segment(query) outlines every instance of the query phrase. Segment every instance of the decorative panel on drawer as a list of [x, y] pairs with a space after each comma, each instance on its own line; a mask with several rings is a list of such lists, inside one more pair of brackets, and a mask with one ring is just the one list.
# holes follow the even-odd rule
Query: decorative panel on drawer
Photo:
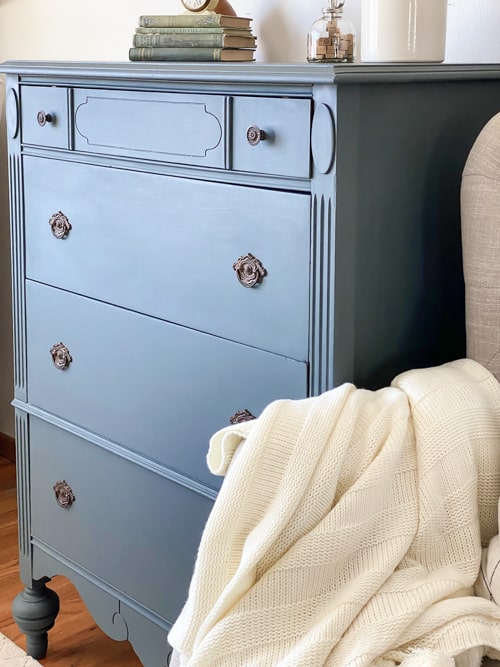
[[43, 658], [45, 625], [57, 615], [57, 603], [43, 582], [59, 573], [72, 578], [96, 620], [110, 636], [131, 641], [145, 667], [167, 665], [167, 634], [186, 597], [199, 537], [222, 480], [208, 472], [205, 459], [211, 434], [228, 424], [255, 417], [274, 399], [305, 399], [347, 381], [369, 389], [379, 388], [405, 369], [444, 362], [465, 355], [459, 197], [461, 174], [469, 149], [483, 124], [500, 108], [500, 66], [424, 65], [277, 65], [253, 63], [5, 63], [13, 278], [20, 553], [20, 573], [28, 592], [16, 600], [16, 620], [27, 635], [29, 651]]
[[[111, 169], [54, 160], [26, 157], [24, 163], [26, 224], [27, 277], [152, 315], [303, 361], [307, 358], [308, 333], [310, 232], [308, 222], [310, 200], [309, 195], [196, 181]], [[242, 272], [252, 271], [252, 259], [242, 260], [240, 273], [232, 266], [249, 254], [258, 259], [266, 273], [250, 289], [237, 279]], [[55, 237], [49, 222], [59, 211], [68, 219], [71, 229], [64, 238]]]
[[104, 93], [94, 90], [76, 90], [75, 95], [75, 147], [79, 150], [108, 154], [137, 156], [153, 160], [160, 160], [216, 167], [225, 167], [225, 96], [217, 96], [153, 94], [113, 91]]
[[[307, 375], [305, 363], [298, 362], [251, 347], [244, 346], [56, 289], [27, 281], [28, 399], [30, 403], [144, 455], [209, 486], [218, 485], [220, 480], [209, 473], [205, 460], [208, 440], [213, 432], [229, 424], [233, 413], [246, 409], [256, 416], [272, 400], [283, 397], [300, 398], [307, 392]], [[54, 364], [50, 351], [57, 343], [64, 343], [72, 360], [61, 369]]]

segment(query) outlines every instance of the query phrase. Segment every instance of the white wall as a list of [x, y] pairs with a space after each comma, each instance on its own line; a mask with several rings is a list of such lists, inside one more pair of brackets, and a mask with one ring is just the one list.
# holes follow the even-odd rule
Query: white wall
[[[39, 0], [0, 0], [0, 61], [11, 59], [58, 60], [127, 60], [132, 36], [140, 14], [178, 13], [183, 10], [179, 0], [85, 0], [53, 0], [46, 2]], [[253, 28], [258, 37], [258, 60], [281, 62], [304, 62], [306, 55], [306, 36], [309, 25], [319, 16], [326, 0], [233, 0], [232, 4], [239, 14], [253, 17]], [[446, 62], [500, 62], [500, 0], [449, 0]], [[5, 123], [3, 112], [0, 118], [0, 432], [13, 433], [13, 416], [10, 404], [12, 393], [12, 365], [11, 336], [8, 216], [5, 146]], [[345, 13], [357, 27], [358, 41], [362, 38], [360, 22], [360, 0], [346, 0]], [[4, 93], [3, 88], [0, 94], [0, 109], [3, 109]]]
[[448, 15], [446, 61], [451, 63], [462, 62], [491, 62], [496, 63], [500, 62], [500, 2], [496, 0], [449, 0]]

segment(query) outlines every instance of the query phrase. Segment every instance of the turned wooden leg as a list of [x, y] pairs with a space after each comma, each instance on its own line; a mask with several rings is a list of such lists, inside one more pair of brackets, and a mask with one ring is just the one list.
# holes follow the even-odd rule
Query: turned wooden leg
[[53, 626], [59, 610], [59, 597], [55, 592], [47, 588], [44, 582], [33, 582], [33, 587], [24, 589], [13, 601], [12, 610], [13, 616], [20, 629], [26, 636], [27, 654], [38, 660], [46, 657], [48, 642], [48, 632]]

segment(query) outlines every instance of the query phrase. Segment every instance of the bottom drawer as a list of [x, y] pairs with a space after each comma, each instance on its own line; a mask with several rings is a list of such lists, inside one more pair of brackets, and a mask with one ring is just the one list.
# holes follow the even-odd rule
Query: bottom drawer
[[[212, 505], [212, 501], [163, 477], [34, 417], [30, 417], [30, 455], [32, 535], [111, 585], [157, 613], [170, 622], [175, 621], [185, 599], [201, 534]], [[64, 480], [71, 487], [76, 500], [64, 509], [57, 503], [53, 487], [56, 483]]]

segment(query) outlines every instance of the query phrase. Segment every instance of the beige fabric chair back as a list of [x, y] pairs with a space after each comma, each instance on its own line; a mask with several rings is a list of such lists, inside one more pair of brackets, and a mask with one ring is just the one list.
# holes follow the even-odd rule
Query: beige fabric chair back
[[483, 364], [500, 380], [500, 112], [488, 122], [475, 141], [463, 171], [461, 197], [463, 260], [465, 285], [467, 356]]

